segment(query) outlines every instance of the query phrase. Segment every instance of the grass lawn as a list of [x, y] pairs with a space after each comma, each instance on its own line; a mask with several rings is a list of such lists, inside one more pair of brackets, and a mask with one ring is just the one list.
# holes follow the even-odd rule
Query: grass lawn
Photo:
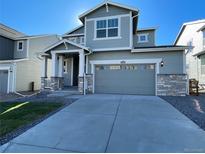
[[56, 110], [62, 106], [63, 106], [63, 103], [44, 103], [30, 102], [26, 102], [10, 103], [0, 102], [0, 137], [1, 137], [8, 133], [13, 131], [18, 128], [25, 125], [29, 124], [38, 119], [41, 118], [51, 112]]

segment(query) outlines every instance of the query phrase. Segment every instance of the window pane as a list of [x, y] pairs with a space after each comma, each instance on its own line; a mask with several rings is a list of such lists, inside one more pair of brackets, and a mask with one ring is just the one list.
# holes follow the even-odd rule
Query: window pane
[[113, 28], [115, 29], [108, 29], [108, 37], [114, 37], [118, 36], [118, 28]]
[[21, 42], [19, 42], [18, 49], [22, 50], [23, 48], [23, 43]]
[[106, 37], [106, 30], [104, 29], [100, 30], [97, 30], [97, 38], [102, 38]]
[[108, 22], [108, 27], [118, 27], [118, 19], [109, 19]]
[[145, 41], [146, 40], [146, 36], [145, 35], [141, 35], [143, 36], [140, 36], [140, 41]]
[[106, 20], [101, 20], [97, 21], [97, 29], [102, 28], [106, 28]]

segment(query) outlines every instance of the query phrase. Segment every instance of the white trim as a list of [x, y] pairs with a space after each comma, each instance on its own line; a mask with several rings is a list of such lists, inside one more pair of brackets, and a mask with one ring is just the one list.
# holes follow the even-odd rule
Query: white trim
[[71, 84], [69, 85], [73, 86], [73, 56], [71, 59]]
[[14, 39], [16, 40], [20, 40], [25, 39], [28, 40], [26, 39], [31, 39], [43, 37], [54, 36], [59, 36], [55, 34], [44, 34], [46, 35], [40, 35], [32, 36], [28, 36], [18, 37]]
[[128, 17], [131, 15], [129, 14], [123, 14], [121, 15], [117, 15], [102, 17], [98, 17], [86, 19], [86, 21], [92, 21], [95, 20], [93, 21], [98, 20], [102, 20], [115, 18]]
[[160, 63], [162, 60], [162, 58], [157, 58], [153, 59], [134, 59], [130, 60], [130, 59], [112, 60], [92, 60], [90, 61], [91, 67], [91, 72], [93, 75], [93, 93], [95, 93], [95, 65], [103, 65], [108, 64], [106, 65], [113, 64], [121, 64], [122, 61], [126, 63], [124, 64], [155, 64], [155, 95], [157, 95], [157, 74], [159, 74], [159, 71]]
[[[148, 39], [149, 33], [140, 33], [142, 34], [137, 34], [138, 40], [137, 42], [140, 43], [147, 43], [148, 41]], [[141, 36], [145, 36], [145, 40], [140, 40], [140, 38]]]
[[118, 48], [102, 48], [92, 49], [92, 51], [107, 51], [120, 50], [131, 50], [131, 48], [129, 47], [120, 47]]
[[130, 10], [130, 48], [133, 48], [133, 23], [132, 12]]
[[182, 51], [188, 48], [186, 47], [163, 47], [159, 48], [144, 48], [132, 49], [131, 52], [133, 53], [137, 52], [135, 53], [139, 52], [137, 53], [148, 52], [152, 52], [165, 51], [163, 52], [172, 51]]
[[[17, 41], [17, 51], [23, 51], [24, 49], [24, 41]], [[19, 44], [22, 43], [22, 49], [19, 49]]]
[[56, 53], [54, 54], [59, 53], [79, 53], [80, 51], [84, 51], [82, 49], [76, 50], [78, 49], [74, 50], [52, 50], [51, 53]]
[[138, 13], [139, 10], [135, 8], [127, 6], [117, 3], [115, 3], [110, 1], [106, 1], [104, 2], [89, 10], [80, 15], [79, 18], [81, 18], [92, 12], [97, 9], [104, 5], [108, 4], [112, 5], [126, 9], [134, 11], [137, 11]]
[[28, 60], [30, 59], [26, 58], [25, 59], [11, 60], [0, 60], [0, 63], [8, 63], [19, 62]]
[[81, 33], [77, 34], [72, 34], [64, 35], [61, 37], [67, 37], [80, 36], [84, 35], [84, 33]]

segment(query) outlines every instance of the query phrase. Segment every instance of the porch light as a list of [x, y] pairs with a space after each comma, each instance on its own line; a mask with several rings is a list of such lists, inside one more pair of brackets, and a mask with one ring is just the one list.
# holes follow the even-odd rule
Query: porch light
[[164, 65], [164, 63], [163, 59], [160, 63], [161, 67], [165, 66]]

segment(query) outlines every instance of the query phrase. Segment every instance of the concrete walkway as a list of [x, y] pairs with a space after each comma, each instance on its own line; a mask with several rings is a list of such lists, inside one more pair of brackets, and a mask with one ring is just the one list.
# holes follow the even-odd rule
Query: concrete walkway
[[186, 117], [179, 112], [168, 103], [158, 97], [152, 96], [138, 96], [116, 95], [89, 95], [82, 98], [31, 129], [13, 140], [9, 143], [0, 147], [0, 152], [205, 152], [205, 132]]

